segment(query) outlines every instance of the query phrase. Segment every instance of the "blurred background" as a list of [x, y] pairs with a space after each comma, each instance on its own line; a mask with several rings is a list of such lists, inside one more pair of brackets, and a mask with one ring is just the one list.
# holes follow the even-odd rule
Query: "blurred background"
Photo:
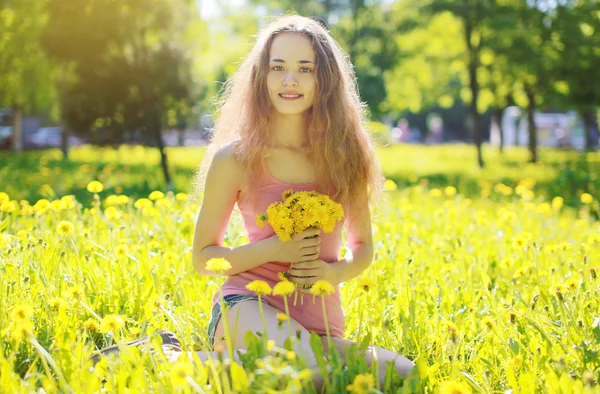
[[0, 188], [15, 198], [31, 199], [74, 193], [92, 178], [101, 179], [110, 191], [143, 194], [154, 189], [190, 190], [189, 180], [203, 153], [195, 147], [205, 144], [213, 125], [214, 97], [252, 45], [253, 36], [273, 16], [291, 12], [313, 17], [326, 24], [354, 63], [361, 95], [370, 112], [370, 125], [381, 148], [386, 175], [398, 184], [427, 181], [435, 185], [453, 184], [476, 193], [501, 181], [514, 187], [525, 175], [545, 183], [548, 196], [566, 194], [566, 200], [578, 201], [578, 194], [598, 191], [598, 129], [600, 98], [600, 0], [293, 0], [281, 1], [221, 0], [0, 0]]

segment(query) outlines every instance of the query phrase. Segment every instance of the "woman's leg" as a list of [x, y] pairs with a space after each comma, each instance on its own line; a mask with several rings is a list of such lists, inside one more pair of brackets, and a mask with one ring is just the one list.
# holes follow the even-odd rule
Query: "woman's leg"
[[[306, 357], [308, 367], [313, 371], [313, 382], [318, 392], [323, 383], [323, 379], [321, 378], [314, 354], [310, 345], [310, 333], [299, 323], [292, 318], [280, 325], [276, 315], [281, 312], [272, 306], [262, 303], [268, 339], [274, 340], [277, 347], [283, 347], [285, 341], [289, 336], [289, 327], [290, 323], [294, 337], [295, 350], [298, 356]], [[226, 317], [234, 351], [233, 359], [240, 362], [237, 352], [243, 352], [246, 348], [244, 341], [244, 334], [249, 330], [254, 333], [258, 332], [263, 333], [265, 328], [261, 317], [258, 300], [246, 300], [234, 304], [226, 313]], [[227, 349], [225, 338], [225, 328], [224, 319], [220, 318], [217, 324], [214, 337], [214, 346], [220, 345], [223, 349]], [[202, 362], [212, 359], [218, 359], [218, 352], [201, 352], [195, 353]], [[171, 352], [168, 357], [170, 362], [174, 362], [183, 353], [177, 352]], [[229, 352], [224, 350], [220, 355], [225, 358], [229, 358]], [[236, 329], [236, 321], [238, 324]]]
[[[415, 364], [404, 356], [384, 348], [378, 347], [370, 344], [365, 353], [365, 361], [368, 366], [371, 366], [374, 361], [378, 361], [378, 371], [380, 382], [380, 388], [383, 388], [387, 366], [388, 362], [393, 362], [399, 375], [403, 377], [407, 376], [410, 371], [414, 368]], [[354, 344], [358, 345], [356, 342], [338, 337], [331, 337], [331, 342], [342, 358], [345, 358], [346, 352], [350, 345]], [[327, 352], [329, 348], [328, 345], [327, 337], [321, 337], [325, 351]]]

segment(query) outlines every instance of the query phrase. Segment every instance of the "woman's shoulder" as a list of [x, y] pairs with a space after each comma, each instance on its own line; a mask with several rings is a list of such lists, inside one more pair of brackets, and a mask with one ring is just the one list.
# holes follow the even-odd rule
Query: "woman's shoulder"
[[216, 151], [212, 160], [211, 166], [222, 168], [220, 172], [226, 173], [231, 176], [238, 175], [243, 178], [244, 174], [244, 167], [240, 161], [239, 152], [239, 139], [235, 139], [219, 147]]

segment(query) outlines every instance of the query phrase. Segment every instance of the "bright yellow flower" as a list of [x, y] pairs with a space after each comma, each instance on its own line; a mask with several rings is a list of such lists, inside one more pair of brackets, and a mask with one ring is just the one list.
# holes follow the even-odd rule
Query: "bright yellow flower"
[[439, 385], [436, 391], [436, 394], [472, 394], [471, 388], [467, 385], [463, 383], [454, 381], [446, 381]]
[[176, 362], [171, 368], [171, 374], [170, 372], [171, 381], [174, 386], [182, 387], [188, 385], [187, 378], [193, 375], [193, 368], [189, 363], [185, 362]]
[[494, 327], [494, 323], [493, 319], [489, 316], [485, 316], [482, 320], [481, 322], [481, 326], [485, 328], [491, 329]]
[[368, 373], [364, 374], [360, 374], [355, 377], [352, 384], [347, 386], [347, 390], [352, 393], [359, 394], [365, 394], [370, 393], [371, 389], [375, 387], [375, 377], [371, 374]]
[[223, 272], [231, 269], [232, 267], [231, 265], [226, 259], [222, 258], [213, 258], [209, 260], [208, 260], [205, 268], [209, 271], [214, 272], [218, 274], [222, 274]]
[[273, 294], [275, 295], [284, 296], [288, 296], [292, 294], [295, 290], [295, 287], [293, 283], [287, 280], [282, 280], [284, 281], [279, 282], [274, 286], [273, 290]]
[[245, 286], [247, 289], [254, 292], [259, 295], [267, 295], [271, 294], [272, 289], [271, 288], [267, 282], [260, 280], [255, 280]]
[[97, 181], [93, 181], [89, 183], [88, 182], [87, 189], [90, 193], [99, 193], [103, 191], [104, 190], [104, 186], [101, 182]]
[[100, 327], [98, 323], [95, 319], [87, 319], [83, 324], [83, 329], [87, 332], [93, 333], [97, 333], [100, 332]]
[[359, 289], [365, 292], [369, 292], [374, 286], [375, 283], [370, 279], [368, 278], [361, 278], [358, 283], [357, 285]]
[[593, 244], [600, 243], [600, 233], [594, 233], [590, 235], [587, 240], [587, 243], [591, 245]]
[[582, 203], [587, 204], [589, 204], [593, 202], [593, 197], [591, 194], [587, 193], [583, 193], [580, 198]]
[[67, 210], [75, 208], [76, 204], [76, 200], [74, 196], [72, 195], [66, 195], [68, 196], [63, 196], [60, 200], [60, 208], [63, 210]]
[[523, 357], [520, 355], [516, 355], [513, 359], [512, 361], [513, 363], [516, 367], [520, 367], [522, 365], [523, 361]]
[[118, 245], [115, 249], [115, 255], [120, 258], [123, 258], [127, 256], [128, 252], [128, 246], [124, 244], [120, 244], [122, 245]]
[[33, 335], [33, 324], [29, 321], [23, 321], [16, 324], [12, 326], [11, 334], [12, 338], [19, 342], [28, 337]]
[[125, 323], [121, 317], [117, 315], [106, 315], [102, 320], [100, 326], [100, 331], [105, 334], [112, 331], [114, 333], [118, 332], [122, 328], [124, 327]]
[[49, 306], [51, 310], [59, 310], [59, 309], [67, 307], [67, 305], [68, 305], [64, 299], [60, 298], [53, 298], [48, 301], [48, 306]]
[[442, 191], [436, 188], [434, 188], [430, 190], [429, 193], [432, 197], [441, 197], [442, 195]]
[[387, 191], [395, 191], [397, 190], [397, 186], [395, 182], [393, 180], [389, 179], [388, 178], [385, 182], [385, 187]]
[[558, 210], [563, 206], [564, 200], [562, 197], [558, 196], [556, 197], [554, 197], [551, 204], [553, 209]]
[[164, 198], [164, 193], [163, 193], [160, 191], [152, 191], [148, 198], [151, 200], [158, 200]]
[[14, 321], [23, 321], [31, 319], [33, 315], [33, 310], [30, 306], [24, 305], [20, 305], [22, 306], [18, 306], [12, 311], [11, 315]]
[[113, 206], [109, 206], [109, 207], [105, 209], [104, 214], [107, 220], [111, 221], [118, 220], [121, 216], [121, 214], [119, 210]]
[[256, 223], [259, 228], [261, 228], [263, 227], [266, 220], [266, 217], [262, 215], [258, 214], [256, 214]]
[[67, 290], [67, 294], [68, 294], [70, 298], [78, 299], [82, 297], [83, 295], [83, 288], [80, 286], [73, 286]]
[[311, 294], [316, 295], [325, 296], [333, 293], [335, 290], [334, 286], [326, 280], [317, 280], [310, 290]]
[[449, 197], [455, 196], [457, 193], [457, 189], [453, 186], [446, 186], [444, 190], [445, 195]]
[[286, 314], [282, 313], [277, 313], [276, 316], [279, 322], [284, 322], [288, 320], [288, 316]]
[[9, 213], [15, 212], [19, 207], [18, 202], [16, 201], [5, 201], [0, 204], [0, 211], [4, 212]]
[[67, 236], [73, 233], [74, 229], [74, 225], [71, 222], [67, 221], [61, 221], [57, 227], [57, 231], [60, 235]]
[[110, 207], [110, 206], [114, 206], [119, 204], [119, 197], [116, 195], [109, 195], [104, 201], [105, 206]]
[[175, 196], [176, 200], [179, 201], [187, 201], [188, 199], [188, 195], [184, 193], [177, 193]]
[[152, 207], [153, 204], [151, 200], [144, 198], [140, 198], [134, 203], [134, 207], [140, 209], [142, 209], [148, 207]]
[[4, 192], [0, 192], [0, 203], [2, 203], [6, 201], [9, 201], [10, 199], [8, 194]]

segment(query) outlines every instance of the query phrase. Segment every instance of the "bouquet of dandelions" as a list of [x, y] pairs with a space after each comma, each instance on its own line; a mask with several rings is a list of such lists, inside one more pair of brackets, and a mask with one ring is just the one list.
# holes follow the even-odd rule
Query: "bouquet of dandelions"
[[268, 207], [265, 215], [256, 214], [256, 222], [259, 227], [263, 227], [265, 223], [269, 224], [282, 242], [290, 241], [293, 235], [301, 233], [307, 229], [312, 228], [317, 228], [321, 229], [326, 233], [332, 233], [337, 221], [341, 220], [344, 216], [344, 211], [342, 205], [332, 200], [329, 196], [313, 191], [306, 191], [294, 192], [290, 189], [282, 192], [282, 197], [283, 201], [273, 203]]

